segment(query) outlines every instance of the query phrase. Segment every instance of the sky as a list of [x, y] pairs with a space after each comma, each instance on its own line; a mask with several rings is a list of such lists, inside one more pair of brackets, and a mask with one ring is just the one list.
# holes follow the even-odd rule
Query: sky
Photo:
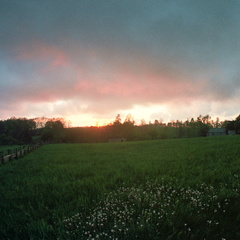
[[201, 115], [210, 115], [214, 121], [218, 116], [222, 120], [234, 120], [240, 113], [240, 13], [240, 0], [232, 0], [96, 0], [0, 0], [0, 120], [16, 117], [63, 117], [72, 122], [72, 126], [85, 126], [104, 125], [114, 121], [118, 113], [124, 121], [127, 114], [131, 114], [138, 125], [143, 118], [146, 122], [157, 120], [165, 122], [173, 120], [184, 120]]

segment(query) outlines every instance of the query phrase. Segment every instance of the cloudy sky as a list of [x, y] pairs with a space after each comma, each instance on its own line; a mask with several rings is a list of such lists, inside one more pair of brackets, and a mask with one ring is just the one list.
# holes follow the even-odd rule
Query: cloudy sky
[[73, 126], [83, 126], [110, 123], [119, 113], [124, 121], [125, 116], [130, 113], [138, 124], [142, 118], [147, 122], [161, 119], [165, 122], [172, 120], [186, 120], [192, 117], [209, 114], [214, 120], [218, 117], [223, 120], [236, 118], [240, 113], [240, 1], [227, 0], [113, 0], [20, 0], [0, 0], [0, 120], [12, 117], [64, 117], [71, 121]]

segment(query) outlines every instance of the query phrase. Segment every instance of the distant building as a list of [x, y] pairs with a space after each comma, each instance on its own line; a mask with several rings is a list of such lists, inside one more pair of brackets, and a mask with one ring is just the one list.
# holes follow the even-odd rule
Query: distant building
[[236, 135], [236, 130], [228, 130], [228, 135]]
[[207, 136], [221, 136], [226, 135], [226, 129], [224, 128], [212, 128], [210, 129], [209, 130]]
[[117, 137], [115, 138], [111, 138], [109, 139], [109, 143], [116, 142], [126, 142], [127, 141], [126, 138], [121, 137], [123, 138], [118, 137], [120, 138]]

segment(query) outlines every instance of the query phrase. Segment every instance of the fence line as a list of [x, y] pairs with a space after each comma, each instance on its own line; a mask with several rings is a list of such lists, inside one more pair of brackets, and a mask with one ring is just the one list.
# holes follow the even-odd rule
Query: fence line
[[37, 148], [41, 146], [42, 144], [39, 143], [37, 144], [25, 146], [21, 146], [15, 149], [8, 149], [7, 151], [7, 155], [4, 155], [4, 151], [0, 151], [0, 163], [5, 163], [14, 159], [17, 159], [23, 156]]

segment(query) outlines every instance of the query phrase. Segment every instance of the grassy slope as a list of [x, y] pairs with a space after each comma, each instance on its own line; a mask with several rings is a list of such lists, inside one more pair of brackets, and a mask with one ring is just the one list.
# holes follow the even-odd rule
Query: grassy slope
[[53, 238], [62, 233], [61, 222], [64, 217], [73, 215], [83, 207], [91, 207], [102, 198], [104, 194], [118, 189], [124, 182], [127, 187], [137, 183], [143, 183], [149, 180], [177, 178], [181, 185], [187, 187], [193, 187], [204, 182], [217, 187], [219, 182], [226, 184], [232, 184], [236, 176], [240, 175], [240, 136], [227, 136], [225, 137], [185, 139], [105, 144], [70, 144], [46, 145], [36, 150], [32, 153], [19, 160], [0, 166], [0, 190], [1, 194], [0, 205], [1, 216], [0, 221], [0, 239], [27, 239], [31, 237], [35, 239]]

